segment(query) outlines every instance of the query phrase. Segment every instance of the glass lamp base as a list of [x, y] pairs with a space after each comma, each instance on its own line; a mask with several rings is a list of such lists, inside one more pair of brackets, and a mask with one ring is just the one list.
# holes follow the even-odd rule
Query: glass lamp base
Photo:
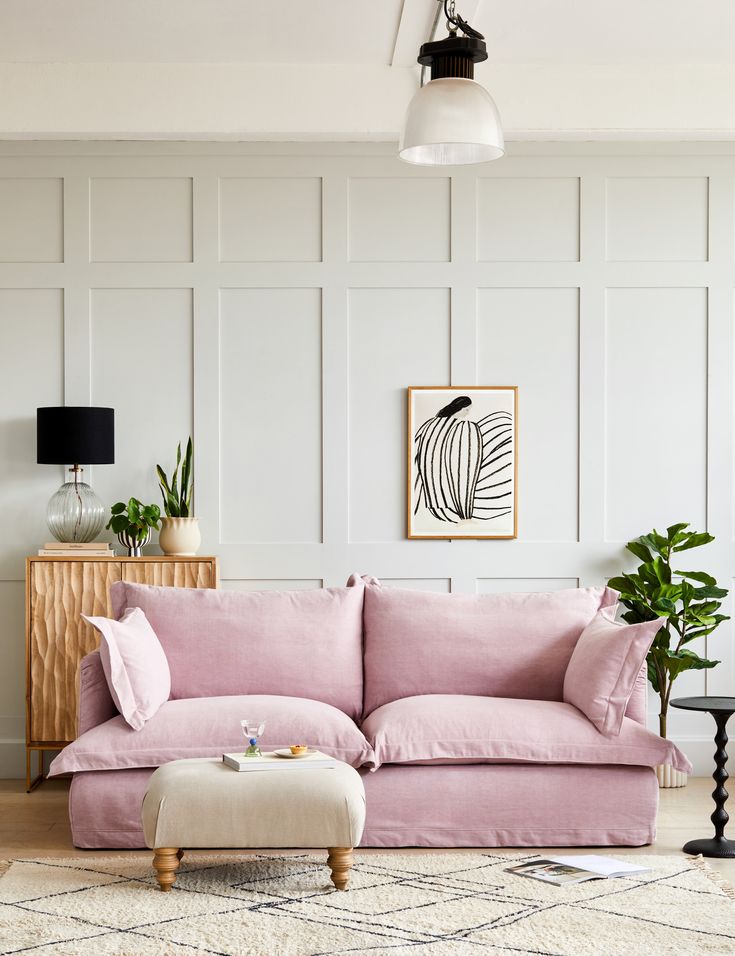
[[105, 511], [102, 503], [90, 486], [82, 481], [75, 480], [63, 484], [50, 500], [47, 509], [47, 524], [52, 534], [57, 540], [67, 543], [82, 543], [94, 540], [103, 528], [105, 521]]

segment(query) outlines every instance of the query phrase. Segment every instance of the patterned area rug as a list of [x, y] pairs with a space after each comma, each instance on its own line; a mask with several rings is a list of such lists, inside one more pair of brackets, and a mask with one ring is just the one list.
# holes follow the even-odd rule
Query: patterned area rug
[[0, 880], [0, 952], [89, 956], [191, 956], [196, 953], [220, 956], [335, 956], [339, 954], [458, 956], [466, 954], [540, 954], [544, 956], [654, 956], [735, 953], [735, 906], [732, 891], [699, 861], [678, 856], [625, 858], [652, 868], [640, 876], [559, 888], [503, 872], [504, 867], [532, 855], [506, 856], [496, 852], [404, 854], [399, 851], [359, 854], [347, 893], [332, 890], [324, 856], [313, 853], [288, 857], [265, 855], [185, 856], [172, 892], [160, 893], [151, 868], [140, 858], [101, 856], [73, 859], [14, 860]]

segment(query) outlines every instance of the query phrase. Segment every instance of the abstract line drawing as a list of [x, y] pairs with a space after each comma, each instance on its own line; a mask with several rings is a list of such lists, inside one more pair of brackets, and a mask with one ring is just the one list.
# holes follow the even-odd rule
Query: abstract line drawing
[[515, 499], [515, 470], [516, 388], [494, 386], [465, 388], [409, 388], [409, 440], [410, 444], [409, 537], [514, 537], [516, 532]]

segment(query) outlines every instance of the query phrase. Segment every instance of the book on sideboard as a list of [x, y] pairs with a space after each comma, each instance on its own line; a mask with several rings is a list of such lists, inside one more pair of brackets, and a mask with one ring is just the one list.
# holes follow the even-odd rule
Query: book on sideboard
[[38, 556], [68, 556], [71, 554], [77, 554], [84, 557], [109, 556], [115, 556], [115, 553], [111, 545], [107, 542], [60, 542], [46, 542], [43, 547], [38, 550]]

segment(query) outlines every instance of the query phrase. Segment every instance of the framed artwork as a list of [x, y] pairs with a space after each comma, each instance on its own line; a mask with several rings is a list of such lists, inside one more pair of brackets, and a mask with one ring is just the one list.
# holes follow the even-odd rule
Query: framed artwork
[[508, 539], [517, 537], [517, 386], [431, 387], [408, 387], [408, 539], [470, 538], [475, 539]]

